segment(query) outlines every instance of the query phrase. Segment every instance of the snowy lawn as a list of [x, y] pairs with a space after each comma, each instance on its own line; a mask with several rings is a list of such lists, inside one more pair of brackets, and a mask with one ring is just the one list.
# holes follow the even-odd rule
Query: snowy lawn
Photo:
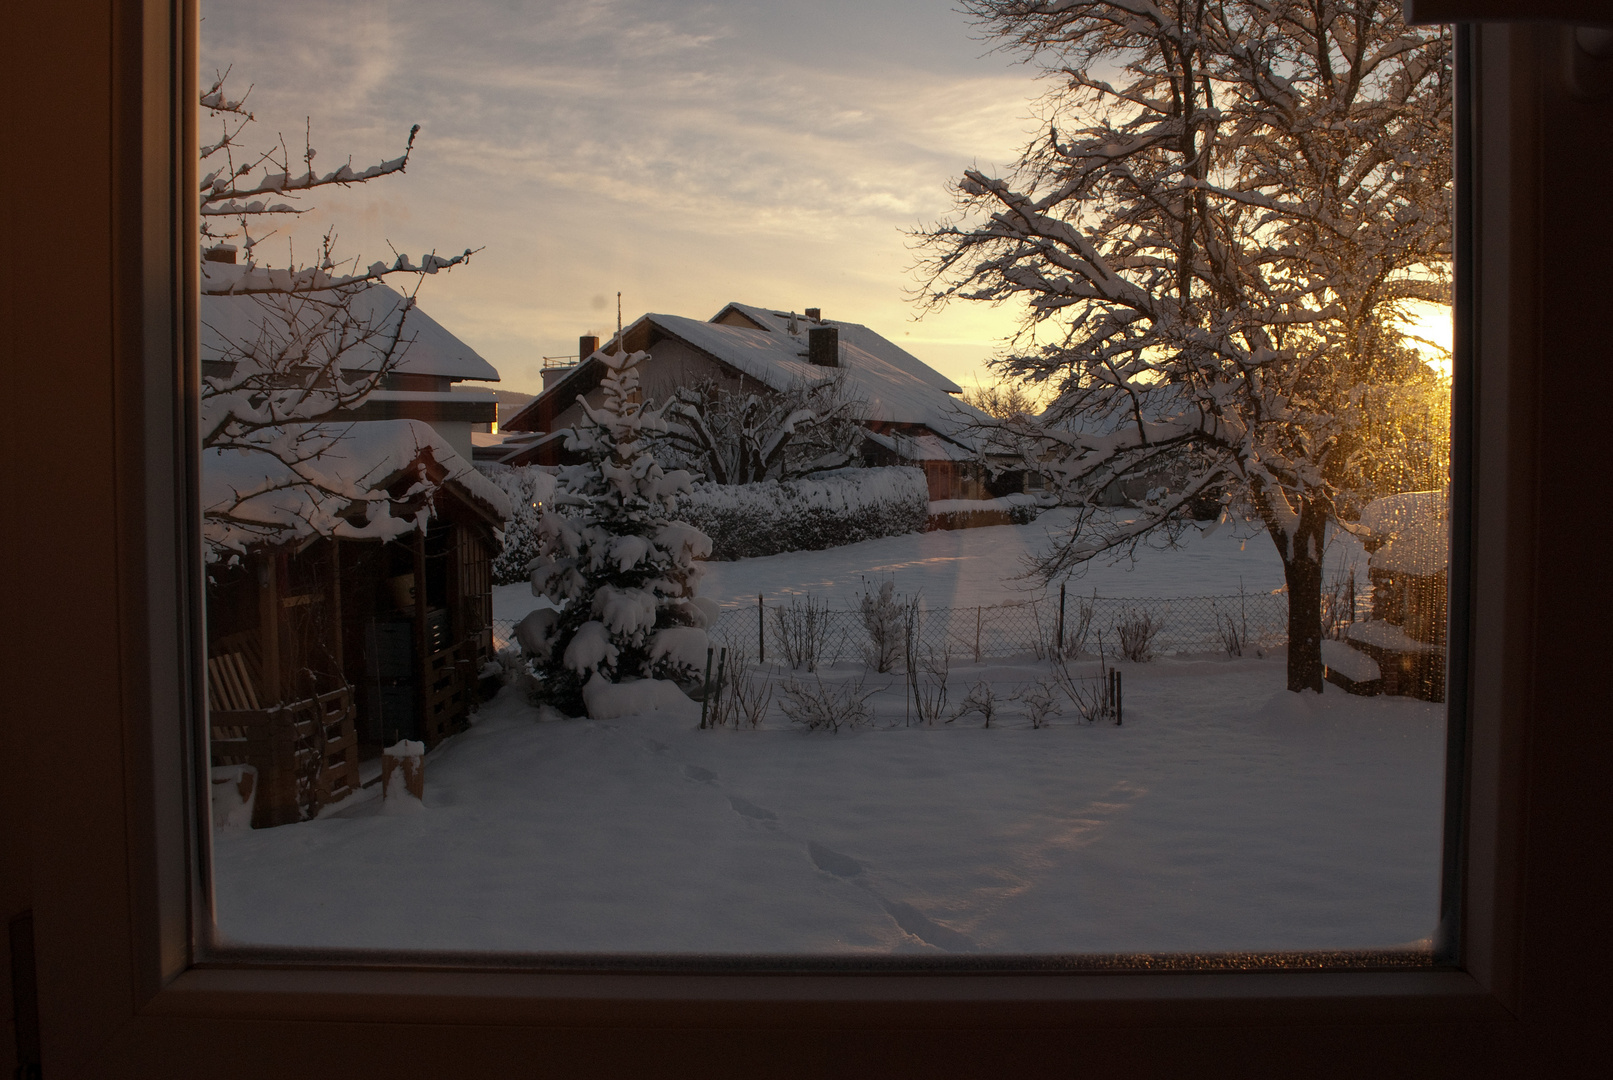
[[[876, 724], [835, 734], [794, 729], [776, 716], [759, 730], [698, 730], [699, 706], [608, 721], [543, 719], [509, 686], [471, 728], [427, 757], [426, 804], [401, 804], [370, 788], [307, 824], [215, 834], [217, 910], [223, 936], [240, 943], [409, 949], [728, 953], [1057, 952], [1312, 949], [1398, 946], [1427, 940], [1434, 930], [1439, 886], [1444, 708], [1402, 699], [1288, 694], [1280, 655], [1260, 660], [1167, 660], [1125, 666], [1125, 725], [1085, 724], [1066, 715], [1037, 731], [1017, 712], [982, 730], [977, 715], [933, 727], [904, 727], [900, 677], [874, 699]], [[1004, 696], [1046, 670], [1031, 662], [951, 669], [952, 701], [984, 677]], [[931, 534], [871, 543], [969, 545], [975, 535]]]
[[[1021, 601], [1046, 593], [1045, 587], [1019, 578], [1025, 556], [1048, 547], [1050, 536], [1069, 520], [1070, 510], [1050, 510], [1033, 523], [909, 534], [866, 541], [822, 551], [796, 552], [729, 562], [707, 562], [699, 591], [724, 605], [753, 604], [760, 593], [772, 604], [809, 592], [836, 608], [854, 610], [865, 576], [875, 583], [893, 576], [898, 590], [909, 595], [921, 592], [929, 608], [966, 607]], [[1094, 588], [1106, 597], [1189, 597], [1238, 594], [1241, 587], [1251, 593], [1271, 592], [1284, 586], [1283, 570], [1272, 542], [1263, 532], [1249, 537], [1247, 527], [1225, 524], [1206, 537], [1190, 530], [1176, 549], [1141, 548], [1135, 561], [1099, 562], [1069, 583], [1071, 594], [1089, 595]], [[529, 585], [519, 583], [494, 589], [494, 618], [513, 622], [544, 602], [532, 596]], [[1358, 559], [1360, 585], [1366, 585], [1365, 558], [1354, 539], [1342, 533], [1328, 551], [1328, 572], [1352, 558]]]

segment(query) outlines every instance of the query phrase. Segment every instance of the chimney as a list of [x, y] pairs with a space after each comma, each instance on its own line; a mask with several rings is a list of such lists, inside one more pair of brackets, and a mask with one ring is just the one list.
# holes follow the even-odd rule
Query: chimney
[[821, 308], [806, 308], [804, 313], [806, 318], [813, 322], [821, 322]]
[[808, 330], [809, 345], [808, 354], [810, 362], [817, 366], [840, 367], [838, 327], [828, 327], [814, 327]]
[[205, 249], [203, 253], [203, 261], [231, 264], [236, 264], [237, 249], [234, 245], [220, 244], [213, 247]]
[[599, 349], [599, 338], [595, 335], [581, 335], [579, 339], [578, 352], [578, 363], [583, 361]]

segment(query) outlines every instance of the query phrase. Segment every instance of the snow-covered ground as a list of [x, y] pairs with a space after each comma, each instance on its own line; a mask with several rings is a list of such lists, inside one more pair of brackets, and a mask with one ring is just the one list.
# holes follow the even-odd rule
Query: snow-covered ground
[[[1124, 666], [1125, 724], [1081, 722], [1070, 708], [1038, 730], [1011, 696], [1050, 671], [1029, 660], [953, 666], [948, 683], [954, 708], [977, 682], [988, 682], [1005, 710], [988, 731], [977, 714], [933, 726], [910, 726], [901, 677], [866, 674], [875, 721], [837, 734], [793, 729], [775, 709], [760, 729], [698, 730], [699, 706], [601, 721], [543, 718], [510, 686], [480, 712], [473, 727], [427, 756], [425, 805], [383, 801], [373, 787], [299, 826], [216, 832], [215, 880], [220, 931], [234, 942], [355, 948], [631, 953], [1063, 952], [1379, 948], [1425, 942], [1434, 931], [1439, 886], [1444, 708], [1405, 699], [1287, 693], [1282, 650], [1259, 659], [1165, 659]], [[1024, 599], [1020, 556], [1046, 542], [1057, 513], [1032, 524], [894, 537], [823, 551], [710, 564], [703, 592], [731, 605], [811, 591], [838, 607], [852, 607], [865, 577], [894, 579], [936, 608]], [[1096, 566], [1073, 587], [1114, 597], [1197, 596], [1278, 589], [1283, 576], [1270, 540], [1224, 528], [1171, 551], [1144, 551], [1135, 565]], [[494, 617], [514, 620], [538, 603], [523, 584], [497, 590]], [[832, 668], [831, 682], [863, 675], [861, 664]]]
[[[557, 952], [840, 953], [1153, 951], [1389, 947], [1423, 941], [1433, 933], [1439, 885], [1443, 709], [1416, 701], [1286, 693], [1281, 658], [1233, 661], [1168, 661], [1125, 667], [1125, 724], [1086, 724], [1067, 715], [1036, 731], [1018, 714], [982, 729], [978, 715], [933, 727], [904, 727], [902, 683], [874, 697], [875, 725], [833, 734], [794, 729], [777, 717], [758, 730], [698, 730], [699, 708], [606, 721], [540, 720], [511, 687], [481, 712], [475, 726], [428, 757], [425, 807], [397, 813], [370, 788], [312, 822], [267, 830], [219, 831], [215, 851], [219, 928], [232, 941], [280, 945]], [[1001, 697], [1041, 674], [1040, 667], [953, 667], [953, 701], [978, 679], [992, 679]]]
[[[921, 593], [930, 608], [969, 607], [1019, 601], [1047, 592], [1045, 586], [1023, 578], [1026, 556], [1046, 549], [1070, 516], [1068, 509], [1045, 512], [1034, 524], [929, 532], [888, 537], [821, 551], [795, 552], [731, 562], [707, 562], [699, 590], [725, 606], [752, 604], [759, 593], [772, 603], [810, 592], [834, 608], [854, 610], [865, 578], [877, 581], [893, 576], [901, 593]], [[1228, 523], [1203, 536], [1191, 529], [1174, 549], [1141, 548], [1134, 559], [1096, 563], [1068, 584], [1072, 591], [1088, 596], [1094, 588], [1105, 597], [1198, 597], [1270, 592], [1284, 586], [1283, 571], [1274, 546], [1263, 532], [1250, 535], [1250, 527]], [[513, 622], [540, 604], [527, 585], [519, 583], [494, 589], [494, 618]], [[1365, 558], [1357, 541], [1342, 532], [1330, 543], [1327, 563], [1330, 572], [1354, 559], [1360, 568], [1359, 585], [1366, 586]]]

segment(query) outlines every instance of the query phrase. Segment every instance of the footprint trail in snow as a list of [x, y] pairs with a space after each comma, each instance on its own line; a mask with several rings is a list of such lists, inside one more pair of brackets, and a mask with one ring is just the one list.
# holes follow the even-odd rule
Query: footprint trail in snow
[[[978, 950], [976, 944], [963, 933], [932, 920], [911, 904], [887, 898], [878, 891], [865, 871], [864, 864], [852, 857], [807, 838], [804, 843], [804, 852], [813, 867], [868, 893], [903, 933], [925, 945], [946, 952], [970, 952]], [[777, 814], [742, 797], [723, 792], [732, 810], [746, 820], [778, 833], [783, 838], [801, 844], [802, 840], [781, 824]], [[685, 763], [681, 771], [685, 779], [721, 790], [718, 774], [701, 766]], [[661, 744], [654, 744], [658, 753], [667, 749]]]

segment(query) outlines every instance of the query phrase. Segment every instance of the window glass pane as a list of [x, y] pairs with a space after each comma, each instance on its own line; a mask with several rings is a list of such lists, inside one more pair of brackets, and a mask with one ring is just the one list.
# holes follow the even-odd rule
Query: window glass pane
[[1357, 951], [1377, 963], [1429, 963], [1440, 899], [1450, 392], [1450, 32], [1401, 26], [1398, 3], [1172, 5], [1140, 22], [1099, 1], [1047, 16], [1012, 1], [843, 3], [218, 3], [202, 21], [202, 425], [213, 882], [220, 944], [540, 953], [836, 956]]

